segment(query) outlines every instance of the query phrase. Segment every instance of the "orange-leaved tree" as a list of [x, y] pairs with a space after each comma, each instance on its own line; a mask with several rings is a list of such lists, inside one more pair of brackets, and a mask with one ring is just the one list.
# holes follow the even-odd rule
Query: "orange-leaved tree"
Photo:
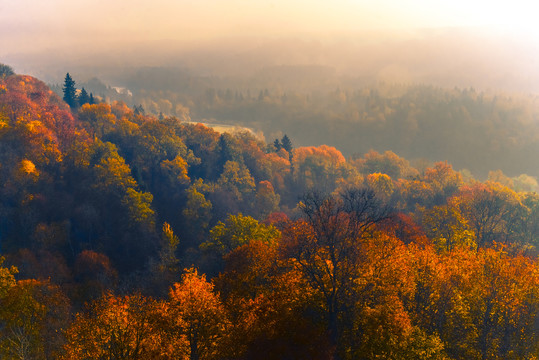
[[87, 311], [77, 314], [75, 320], [66, 333], [66, 342], [62, 359], [104, 359], [131, 360], [170, 359], [172, 349], [178, 345], [170, 341], [164, 332], [163, 321], [163, 304], [141, 295], [118, 296], [108, 293], [100, 299], [93, 302]]
[[213, 284], [207, 281], [204, 275], [199, 275], [196, 269], [186, 269], [180, 283], [176, 283], [171, 289], [167, 304], [168, 322], [167, 330], [175, 337], [185, 339], [186, 343], [180, 349], [182, 358], [187, 358], [191, 360], [212, 359], [219, 359], [219, 352], [222, 341], [226, 333], [226, 328], [228, 323], [224, 308], [217, 294], [213, 289]]
[[391, 215], [391, 208], [377, 197], [371, 189], [363, 189], [348, 190], [339, 198], [313, 193], [306, 195], [301, 203], [304, 219], [298, 221], [284, 233], [283, 246], [289, 257], [294, 260], [305, 279], [314, 290], [319, 302], [319, 307], [327, 327], [331, 344], [337, 350], [335, 356], [343, 358], [347, 347], [343, 339], [354, 297], [355, 282], [361, 269], [362, 245], [370, 235], [376, 224], [380, 223]]

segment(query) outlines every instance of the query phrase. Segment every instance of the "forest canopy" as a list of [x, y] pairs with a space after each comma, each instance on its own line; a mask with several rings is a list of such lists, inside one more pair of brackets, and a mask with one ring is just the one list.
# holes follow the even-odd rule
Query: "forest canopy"
[[[96, 102], [69, 106], [39, 79], [6, 71], [0, 78], [0, 348], [1, 358], [212, 359], [286, 359], [531, 359], [539, 357], [539, 262], [539, 199], [535, 175], [498, 170], [522, 150], [536, 147], [535, 111], [526, 100], [490, 96], [469, 90], [405, 87], [400, 95], [363, 90], [355, 92], [329, 90], [319, 97], [263, 91], [248, 98], [244, 92], [210, 90], [201, 98], [163, 101], [157, 113], [143, 101], [129, 104], [96, 96]], [[293, 128], [286, 128], [286, 118], [305, 112], [299, 123], [304, 132], [330, 127], [329, 135], [347, 132], [344, 123], [361, 129], [355, 151], [344, 150], [336, 143], [304, 144]], [[283, 127], [266, 141], [249, 131], [219, 132], [194, 120], [213, 114], [221, 119], [242, 110], [241, 125], [280, 118], [272, 126]], [[459, 155], [482, 163], [459, 172], [447, 161], [430, 162], [404, 157], [398, 150], [406, 147], [443, 150], [451, 140]], [[383, 139], [386, 129], [400, 128], [400, 142], [393, 142], [390, 134], [372, 150], [368, 138]], [[463, 133], [449, 132], [443, 143], [436, 137], [456, 123], [463, 124]], [[475, 147], [494, 152], [486, 159], [474, 152]], [[484, 181], [475, 179], [471, 171], [488, 176]], [[497, 155], [500, 166], [490, 167]], [[341, 120], [327, 123], [327, 115]], [[516, 144], [509, 134], [524, 141]]]

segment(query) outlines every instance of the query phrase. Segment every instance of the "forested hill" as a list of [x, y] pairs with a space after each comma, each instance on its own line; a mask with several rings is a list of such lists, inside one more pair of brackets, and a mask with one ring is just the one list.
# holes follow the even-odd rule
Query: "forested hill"
[[[487, 182], [476, 181], [468, 171], [455, 171], [449, 162], [423, 163], [415, 165], [391, 151], [370, 151], [356, 157], [346, 157], [333, 145], [297, 146], [295, 135], [283, 135], [266, 143], [248, 132], [219, 133], [201, 124], [191, 124], [188, 111], [180, 107], [182, 117], [145, 115], [143, 107], [129, 108], [124, 102], [96, 102], [75, 92], [68, 80], [65, 85], [69, 106], [40, 81], [0, 66], [0, 335], [0, 358], [73, 359], [91, 358], [140, 359], [255, 359], [264, 354], [269, 359], [529, 359], [538, 357], [539, 273], [538, 269], [539, 209], [536, 179], [526, 175], [508, 177], [501, 171], [491, 171]], [[371, 94], [373, 110], [380, 103], [397, 110], [399, 102], [424, 102], [421, 90], [413, 99], [394, 101]], [[249, 102], [272, 109], [276, 98], [262, 92], [262, 99]], [[511, 105], [495, 131], [509, 131]], [[453, 99], [458, 103], [476, 96], [457, 91]], [[391, 122], [389, 109], [385, 121], [372, 121], [373, 128]], [[478, 140], [490, 144], [495, 138], [486, 133]], [[495, 109], [502, 101], [481, 99]], [[440, 98], [447, 93], [433, 90], [431, 97]], [[409, 122], [427, 130], [416, 117]], [[515, 132], [532, 140], [534, 132], [525, 133]], [[474, 106], [459, 105], [463, 114]], [[447, 115], [436, 105], [430, 111]], [[344, 108], [349, 98], [340, 96]], [[451, 97], [439, 103], [452, 104]]]

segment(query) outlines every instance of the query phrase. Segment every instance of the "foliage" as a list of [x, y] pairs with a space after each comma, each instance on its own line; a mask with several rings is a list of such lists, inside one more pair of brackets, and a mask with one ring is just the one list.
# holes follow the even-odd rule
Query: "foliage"
[[360, 172], [367, 175], [377, 173], [386, 174], [394, 180], [401, 178], [407, 178], [405, 177], [416, 175], [416, 171], [412, 168], [407, 160], [399, 157], [394, 152], [390, 151], [381, 154], [371, 149], [364, 157], [352, 162], [358, 167]]
[[87, 311], [77, 314], [75, 320], [67, 332], [63, 359], [157, 359], [164, 358], [164, 342], [159, 320], [160, 305], [151, 299], [138, 295], [116, 297], [109, 293], [102, 298], [92, 303]]
[[171, 290], [169, 295], [170, 309], [169, 319], [172, 323], [172, 330], [178, 335], [185, 337], [188, 346], [182, 349], [190, 360], [207, 359], [214, 359], [219, 357], [218, 352], [221, 340], [224, 336], [227, 324], [226, 315], [218, 297], [213, 291], [213, 285], [205, 280], [205, 276], [201, 275], [194, 269], [189, 269], [183, 274], [181, 283], [176, 283]]
[[8, 65], [0, 63], [0, 78], [2, 78], [13, 75], [15, 74], [14, 70]]
[[29, 280], [22, 280], [12, 283], [7, 292], [0, 296], [1, 309], [0, 314], [0, 353], [4, 359], [24, 359], [28, 358], [39, 359], [49, 358], [58, 355], [63, 339], [60, 333], [68, 321], [69, 302], [58, 286], [51, 284], [47, 281]]
[[320, 306], [325, 318], [332, 345], [337, 347], [337, 351], [342, 355], [345, 351], [345, 344], [339, 342], [346, 328], [347, 313], [349, 306], [348, 300], [353, 296], [354, 282], [360, 271], [360, 262], [363, 244], [369, 236], [375, 225], [390, 216], [390, 209], [377, 198], [372, 191], [365, 189], [356, 189], [343, 194], [341, 198], [326, 197], [316, 193], [305, 196], [301, 205], [306, 220], [296, 223], [298, 230], [291, 227], [286, 245], [290, 257], [294, 258], [312, 288], [316, 290], [321, 302]]
[[210, 230], [210, 240], [200, 245], [203, 249], [215, 251], [223, 256], [235, 249], [251, 241], [260, 241], [269, 244], [275, 244], [276, 240], [280, 237], [280, 232], [274, 226], [261, 223], [249, 216], [243, 216], [241, 213], [237, 215], [230, 215], [224, 223], [220, 222]]
[[[529, 359], [539, 356], [537, 329], [538, 304], [539, 204], [535, 178], [526, 174], [506, 176], [500, 171], [489, 174], [489, 181], [481, 182], [466, 171], [457, 171], [447, 162], [414, 161], [416, 168], [390, 150], [380, 154], [374, 150], [348, 159], [335, 147], [327, 145], [293, 147], [288, 134], [269, 144], [249, 132], [221, 133], [206, 126], [184, 122], [202, 111], [216, 111], [224, 105], [264, 107], [263, 116], [272, 116], [276, 105], [303, 111], [308, 104], [321, 114], [301, 130], [309, 133], [323, 118], [323, 94], [315, 101], [291, 93], [279, 97], [271, 90], [256, 91], [260, 98], [216, 90], [184, 106], [176, 99], [140, 103], [151, 113], [157, 106], [169, 109], [160, 119], [129, 108], [124, 102], [84, 104], [74, 113], [43, 83], [31, 77], [12, 74], [0, 77], [0, 245], [5, 258], [0, 261], [0, 357], [5, 358], [137, 358], [332, 359]], [[435, 113], [449, 132], [455, 121], [468, 123], [472, 115], [483, 120], [514, 114], [515, 104], [487, 98], [479, 106], [478, 94], [409, 88], [399, 98], [376, 93], [331, 92], [333, 117], [349, 110], [353, 125], [380, 133], [401, 125], [395, 149], [423, 137], [442, 146], [429, 130]], [[477, 156], [465, 146], [476, 129], [457, 138], [447, 135], [467, 157]], [[353, 140], [361, 152], [367, 135]], [[406, 112], [407, 127], [396, 121]], [[427, 110], [421, 108], [429, 99], [436, 104]], [[508, 129], [499, 118], [499, 131]], [[488, 136], [475, 136], [479, 144]], [[181, 118], [168, 115], [175, 110]], [[194, 265], [182, 273], [179, 268]], [[294, 143], [303, 143], [295, 134]]]
[[467, 220], [460, 210], [456, 201], [452, 201], [447, 204], [440, 206], [435, 206], [427, 211], [424, 207], [420, 209], [421, 213], [422, 223], [428, 236], [432, 239], [437, 249], [450, 251], [460, 247], [469, 247], [474, 248], [477, 246], [475, 233]]

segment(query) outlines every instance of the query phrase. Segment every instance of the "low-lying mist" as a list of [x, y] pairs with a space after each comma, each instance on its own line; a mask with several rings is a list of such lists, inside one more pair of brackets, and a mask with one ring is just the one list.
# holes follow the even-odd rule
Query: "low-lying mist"
[[[94, 44], [77, 45], [59, 50], [52, 45], [46, 50], [35, 53], [23, 53], [6, 55], [0, 60], [11, 65], [20, 73], [29, 73], [52, 83], [61, 82], [67, 70], [83, 80], [96, 76], [112, 85], [124, 86], [132, 72], [141, 67], [178, 68], [196, 75], [219, 77], [249, 78], [268, 75], [263, 69], [279, 66], [306, 65], [327, 67], [334, 70], [336, 75], [345, 75], [373, 83], [379, 81], [410, 84], [417, 83], [448, 87], [472, 87], [483, 90], [489, 89], [516, 92], [539, 92], [539, 75], [536, 65], [539, 58], [539, 43], [501, 33], [478, 29], [445, 28], [404, 31], [400, 33], [375, 31], [340, 36], [312, 37], [307, 35], [295, 37], [232, 37], [187, 44], [168, 40], [146, 43], [130, 39], [106, 45]], [[288, 78], [276, 79], [287, 85]]]

